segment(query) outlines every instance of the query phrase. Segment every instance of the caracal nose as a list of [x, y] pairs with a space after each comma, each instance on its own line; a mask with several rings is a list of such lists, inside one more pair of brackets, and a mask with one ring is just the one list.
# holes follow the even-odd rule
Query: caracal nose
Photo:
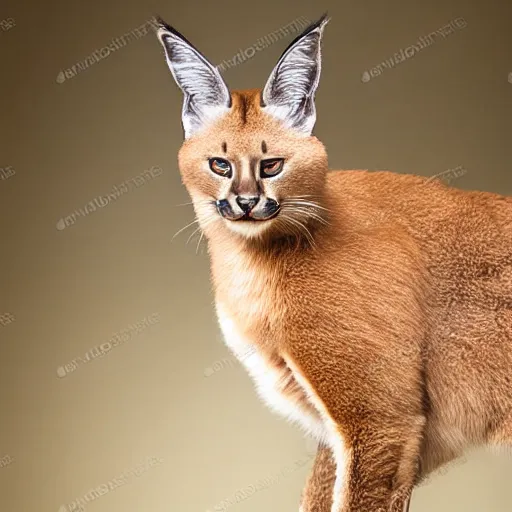
[[259, 201], [260, 198], [257, 196], [237, 196], [236, 201], [242, 210], [246, 213], [250, 212], [256, 205]]

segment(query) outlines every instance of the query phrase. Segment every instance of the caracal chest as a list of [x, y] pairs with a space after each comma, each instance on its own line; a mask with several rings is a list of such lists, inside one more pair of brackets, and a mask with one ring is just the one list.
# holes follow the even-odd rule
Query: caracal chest
[[[250, 272], [246, 276], [239, 274], [235, 277], [231, 293], [224, 295], [224, 299], [217, 297], [216, 307], [219, 324], [226, 344], [245, 368], [254, 382], [258, 395], [272, 410], [297, 424], [308, 434], [319, 440], [325, 439], [325, 429], [320, 416], [309, 398], [311, 394], [296, 371], [290, 367], [278, 351], [267, 348], [273, 340], [251, 339], [256, 336], [247, 332], [263, 332], [256, 327], [264, 325], [264, 319], [275, 313], [272, 309], [280, 302], [274, 297], [270, 297], [262, 285]], [[270, 336], [276, 335], [267, 329], [265, 332]], [[263, 348], [263, 341], [267, 342]]]

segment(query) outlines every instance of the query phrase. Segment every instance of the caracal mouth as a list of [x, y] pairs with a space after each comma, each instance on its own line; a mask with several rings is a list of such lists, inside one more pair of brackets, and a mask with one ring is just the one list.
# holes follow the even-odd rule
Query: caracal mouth
[[277, 216], [279, 214], [280, 210], [279, 209], [269, 216], [260, 218], [251, 216], [249, 212], [240, 217], [232, 219], [228, 219], [226, 220], [231, 220], [233, 222], [265, 222], [271, 220]]
[[245, 216], [235, 220], [224, 219], [229, 229], [236, 233], [250, 238], [259, 236], [266, 231], [274, 222], [277, 212], [270, 217], [262, 219], [256, 219]]

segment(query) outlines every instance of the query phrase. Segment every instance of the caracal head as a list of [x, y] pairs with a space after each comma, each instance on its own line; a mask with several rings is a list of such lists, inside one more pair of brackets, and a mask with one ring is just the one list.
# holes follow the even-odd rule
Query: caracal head
[[301, 236], [309, 223], [322, 217], [321, 201], [328, 167], [325, 146], [311, 133], [316, 122], [315, 94], [319, 83], [321, 67], [321, 38], [328, 18], [324, 16], [310, 26], [290, 44], [279, 59], [263, 89], [230, 91], [217, 68], [178, 32], [160, 19], [157, 35], [164, 48], [167, 63], [174, 79], [184, 95], [182, 118], [185, 139], [178, 156], [179, 166], [183, 181], [191, 197], [199, 223], [207, 238], [213, 239], [226, 236], [257, 240], [288, 236]]

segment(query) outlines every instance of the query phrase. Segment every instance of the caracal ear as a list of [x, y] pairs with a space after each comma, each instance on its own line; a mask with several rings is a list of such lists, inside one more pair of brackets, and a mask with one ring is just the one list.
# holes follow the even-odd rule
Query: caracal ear
[[273, 70], [262, 92], [262, 109], [284, 122], [287, 127], [292, 128], [307, 136], [311, 134], [316, 121], [315, 94], [319, 83], [321, 68], [321, 41], [324, 28], [329, 19], [325, 13], [318, 21], [312, 24], [288, 46]]
[[190, 137], [207, 124], [227, 112], [231, 106], [231, 96], [228, 88], [216, 67], [211, 64], [201, 53], [176, 30], [164, 22], [161, 18], [157, 18], [158, 28], [156, 34], [164, 49], [167, 62], [174, 79], [184, 95], [184, 101], [182, 111], [182, 121], [186, 138]]

